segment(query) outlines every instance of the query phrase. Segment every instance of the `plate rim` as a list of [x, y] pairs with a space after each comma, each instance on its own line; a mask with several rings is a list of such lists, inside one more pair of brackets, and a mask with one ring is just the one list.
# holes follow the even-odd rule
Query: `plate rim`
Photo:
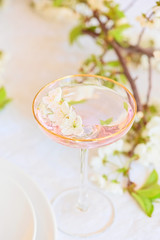
[[[28, 185], [27, 187], [31, 189], [31, 191], [35, 190], [38, 195], [42, 197], [42, 199], [45, 204], [46, 209], [48, 210], [47, 213], [48, 217], [50, 217], [51, 221], [52, 228], [52, 232], [49, 234], [51, 235], [50, 239], [52, 240], [56, 240], [57, 238], [57, 230], [55, 217], [52, 209], [48, 199], [47, 198], [44, 193], [40, 188], [37, 183], [35, 183], [33, 179], [18, 166], [13, 163], [8, 161], [9, 160], [4, 160], [0, 158], [0, 172], [4, 173], [10, 176], [17, 182], [20, 177], [21, 181], [20, 185], [24, 190], [31, 202], [33, 206], [34, 207], [35, 207], [35, 203], [33, 203], [33, 198], [32, 200], [30, 195], [29, 197], [28, 191], [29, 193], [29, 189], [26, 189], [26, 184]], [[38, 215], [36, 212], [36, 208], [35, 210], [36, 220]], [[39, 240], [36, 233], [36, 235], [35, 240]], [[37, 226], [37, 234], [40, 227]], [[35, 197], [38, 199], [38, 196]], [[46, 225], [48, 228], [47, 224]], [[47, 240], [49, 239], [44, 239]], [[8, 174], [7, 172], [8, 170]]]

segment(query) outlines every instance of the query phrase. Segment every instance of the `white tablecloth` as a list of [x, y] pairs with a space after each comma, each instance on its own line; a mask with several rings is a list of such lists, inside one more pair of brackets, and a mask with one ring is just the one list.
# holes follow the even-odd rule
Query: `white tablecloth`
[[[0, 158], [7, 159], [20, 167], [34, 179], [49, 199], [50, 199], [63, 190], [79, 183], [79, 150], [68, 148], [55, 143], [41, 132], [33, 118], [31, 108], [32, 101], [35, 94], [43, 85], [59, 77], [70, 74], [77, 73], [77, 69], [83, 59], [90, 53], [95, 51], [94, 45], [91, 40], [85, 37], [79, 43], [79, 45], [69, 46], [68, 41], [68, 31], [75, 24], [71, 19], [57, 20], [56, 15], [54, 21], [48, 21], [36, 14], [30, 9], [25, 0], [8, 0], [0, 14], [0, 47], [10, 56], [10, 60], [6, 65], [5, 80], [5, 84], [7, 88], [8, 94], [13, 100], [4, 110], [0, 112]], [[103, 234], [92, 238], [92, 240], [108, 240], [106, 239], [115, 240], [160, 240], [160, 205], [156, 203], [154, 212], [152, 218], [147, 218], [144, 214], [137, 206], [130, 196], [126, 194], [122, 196], [110, 194], [108, 194], [114, 205], [115, 209], [115, 220], [111, 227]], [[58, 233], [58, 240], [68, 240], [73, 238]], [[142, 84], [146, 76], [146, 72], [141, 72], [141, 80]], [[154, 89], [160, 89], [160, 85], [154, 85]], [[140, 11], [139, 4], [133, 8]], [[147, 1], [141, 0], [141, 7]], [[153, 2], [150, 0], [150, 3], [145, 9]], [[158, 94], [159, 90], [154, 92]]]

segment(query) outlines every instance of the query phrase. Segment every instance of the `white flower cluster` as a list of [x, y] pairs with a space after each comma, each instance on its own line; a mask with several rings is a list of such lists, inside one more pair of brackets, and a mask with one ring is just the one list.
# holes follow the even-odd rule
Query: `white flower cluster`
[[148, 19], [144, 16], [143, 15], [137, 16], [136, 20], [139, 22], [142, 27], [154, 28], [159, 30], [160, 28], [160, 6], [157, 6], [153, 8], [152, 11], [152, 19], [150, 20]]
[[96, 1], [98, 0], [88, 0], [88, 2], [90, 6], [93, 10], [104, 10], [105, 9], [104, 5], [104, 1], [102, 0]]
[[100, 187], [112, 192], [117, 193], [123, 193], [123, 189], [125, 189], [129, 181], [135, 184], [135, 188], [138, 189], [143, 186], [143, 185], [154, 168], [160, 175], [160, 147], [159, 149], [160, 143], [160, 116], [156, 116], [151, 118], [142, 134], [144, 138], [145, 137], [150, 138], [146, 144], [142, 143], [137, 145], [134, 151], [138, 159], [136, 160], [131, 160], [127, 157], [121, 154], [118, 154], [118, 152], [126, 151], [130, 150], [126, 144], [125, 139], [119, 141], [109, 146], [107, 146], [98, 150], [98, 156], [91, 158], [90, 165], [94, 172], [91, 176], [91, 180], [95, 183]]
[[82, 120], [80, 116], [76, 114], [72, 107], [71, 108], [67, 102], [63, 100], [62, 95], [62, 89], [59, 87], [48, 92], [48, 95], [42, 98], [42, 102], [39, 106], [39, 110], [43, 118], [47, 119], [51, 122], [53, 126], [59, 126], [63, 135], [71, 135], [80, 136], [83, 134], [84, 130], [82, 124]]
[[[157, 32], [153, 32], [152, 34], [145, 33], [143, 36], [143, 37], [140, 44], [144, 48], [149, 48], [153, 46], [154, 46], [155, 49], [160, 49], [160, 36]], [[129, 31], [125, 31], [125, 37], [128, 42], [132, 45], [136, 45], [138, 41], [139, 34], [135, 33], [137, 32]], [[155, 50], [153, 53], [154, 57], [151, 58], [151, 62], [152, 66], [155, 70], [160, 71], [160, 50]], [[143, 54], [140, 59], [140, 63], [143, 69], [148, 69], [149, 64], [148, 62], [148, 58], [147, 56]]]
[[[151, 58], [151, 61], [152, 67], [155, 67], [153, 68], [160, 72], [160, 51], [158, 50], [156, 50], [153, 52], [154, 58]], [[149, 58], [145, 55], [142, 55], [141, 58], [141, 62], [142, 66], [144, 69], [148, 69], [149, 64], [148, 59]]]
[[129, 166], [129, 159], [128, 159], [123, 156], [118, 154], [118, 152], [120, 152], [124, 150], [124, 140], [120, 140], [108, 146], [99, 149], [98, 152], [98, 156], [92, 158], [90, 162], [90, 165], [94, 172], [91, 176], [90, 180], [98, 185], [98, 186], [114, 193], [123, 193], [123, 189], [127, 186], [128, 180], [126, 176], [126, 172]]
[[156, 170], [160, 175], [160, 158], [159, 160], [160, 154], [160, 147], [159, 149], [160, 143], [160, 116], [156, 116], [151, 118], [151, 119], [147, 124], [145, 129], [142, 134], [143, 137], [147, 137], [150, 139], [149, 140], [146, 144], [142, 143], [138, 144], [133, 152], [138, 156], [138, 160], [132, 162], [130, 168], [129, 174], [130, 178], [130, 181], [135, 182], [136, 186], [137, 189], [141, 187], [145, 182], [147, 178], [153, 169], [157, 169]]

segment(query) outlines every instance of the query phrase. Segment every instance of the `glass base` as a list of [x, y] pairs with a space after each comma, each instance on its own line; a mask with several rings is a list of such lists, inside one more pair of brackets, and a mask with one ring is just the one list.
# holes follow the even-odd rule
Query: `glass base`
[[103, 194], [98, 191], [90, 189], [87, 190], [89, 207], [86, 211], [80, 210], [77, 206], [77, 202], [79, 197], [79, 193], [80, 189], [78, 187], [73, 189], [67, 190], [61, 193], [58, 197], [54, 199], [52, 203], [57, 222], [58, 228], [63, 233], [74, 236], [85, 237], [100, 233], [106, 230], [106, 228], [112, 224], [114, 216], [114, 210], [112, 205], [109, 199]]

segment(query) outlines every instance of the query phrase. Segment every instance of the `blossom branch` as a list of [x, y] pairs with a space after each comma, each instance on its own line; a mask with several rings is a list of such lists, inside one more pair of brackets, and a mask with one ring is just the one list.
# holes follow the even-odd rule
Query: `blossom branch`
[[[137, 46], [139, 46], [142, 39], [144, 33], [146, 29], [146, 27], [143, 27], [139, 35], [137, 43]], [[149, 16], [145, 18], [147, 18], [147, 21], [150, 21], [151, 17], [153, 16], [154, 12], [151, 12]]]
[[142, 39], [143, 35], [145, 31], [145, 26], [141, 31], [138, 38], [137, 45], [138, 47]]
[[115, 41], [114, 41], [110, 42], [110, 43], [114, 49], [121, 64], [123, 68], [125, 76], [126, 76], [130, 84], [133, 91], [133, 93], [137, 103], [137, 107], [138, 111], [142, 111], [143, 108], [141, 103], [137, 88], [135, 82], [130, 73], [126, 62], [122, 54], [118, 45]]
[[137, 1], [138, 0], [133, 0], [128, 4], [129, 5], [125, 7], [123, 11], [125, 12], [128, 11], [132, 6], [133, 8], [133, 6]]
[[120, 48], [122, 48], [127, 51], [129, 52], [133, 52], [143, 54], [149, 56], [147, 57], [152, 57], [154, 56], [153, 53], [155, 49], [151, 48], [143, 48], [137, 45], [129, 45], [128, 47], [124, 47], [121, 45], [117, 43], [118, 44]]

